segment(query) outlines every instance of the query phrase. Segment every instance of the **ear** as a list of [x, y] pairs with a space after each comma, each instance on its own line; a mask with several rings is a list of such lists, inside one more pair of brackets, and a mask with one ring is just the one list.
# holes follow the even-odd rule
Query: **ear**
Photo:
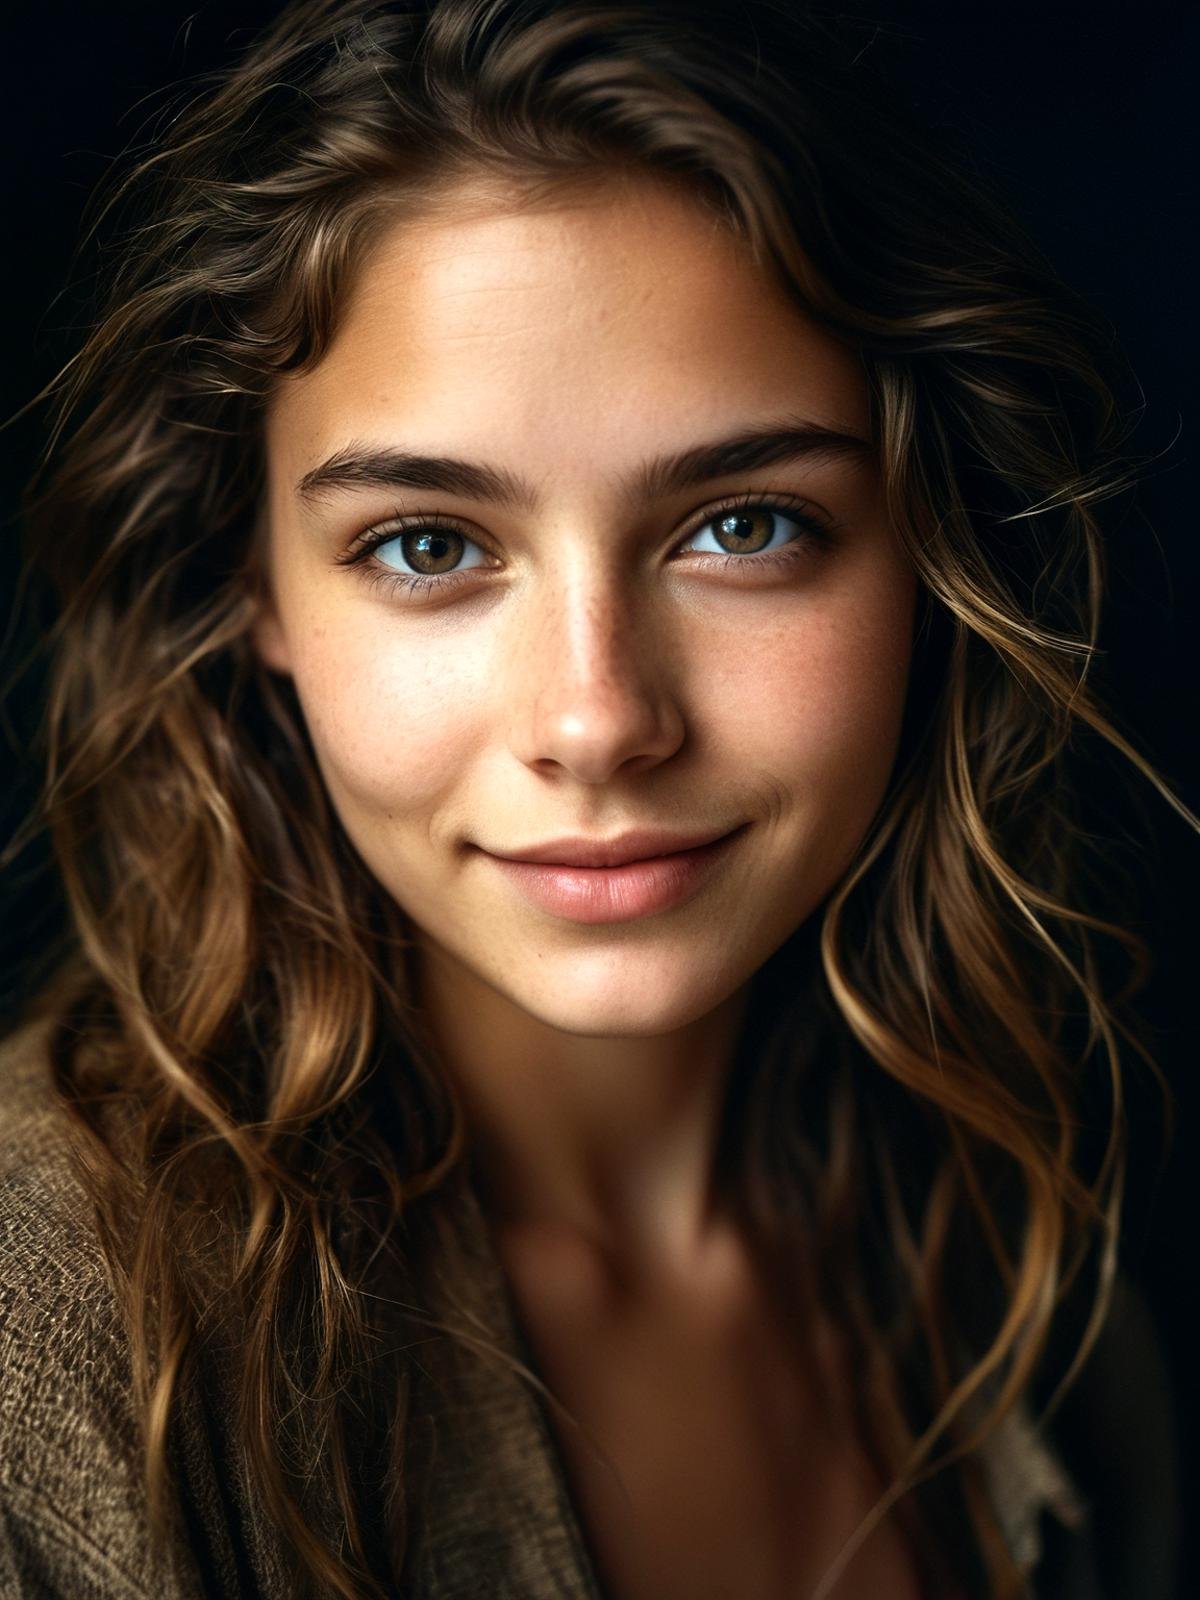
[[256, 607], [256, 611], [249, 635], [253, 651], [265, 667], [278, 673], [290, 674], [292, 670], [290, 656], [284, 631], [266, 574], [259, 569], [252, 575], [252, 586]]

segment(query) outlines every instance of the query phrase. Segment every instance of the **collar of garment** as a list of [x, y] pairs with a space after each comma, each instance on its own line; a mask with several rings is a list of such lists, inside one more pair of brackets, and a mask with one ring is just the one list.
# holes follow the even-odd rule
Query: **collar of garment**
[[[426, 1486], [417, 1514], [416, 1590], [446, 1600], [478, 1600], [480, 1573], [488, 1573], [494, 1600], [605, 1600], [573, 1501], [563, 1460], [551, 1425], [547, 1401], [512, 1367], [498, 1366], [494, 1357], [463, 1361], [458, 1343], [435, 1334], [414, 1355], [429, 1393], [420, 1411], [430, 1432], [423, 1446], [429, 1450], [420, 1479]], [[1072, 1529], [1081, 1526], [1089, 1507], [1052, 1446], [1036, 1430], [1027, 1404], [1022, 1400], [980, 1447], [981, 1464], [1000, 1525], [1018, 1566], [1028, 1577], [1041, 1559], [1041, 1516], [1047, 1511]], [[495, 1345], [507, 1361], [536, 1365], [475, 1189], [466, 1181], [443, 1198], [454, 1206], [457, 1261], [441, 1260], [438, 1273], [441, 1304], [450, 1308], [455, 1326], [479, 1337], [481, 1353]]]

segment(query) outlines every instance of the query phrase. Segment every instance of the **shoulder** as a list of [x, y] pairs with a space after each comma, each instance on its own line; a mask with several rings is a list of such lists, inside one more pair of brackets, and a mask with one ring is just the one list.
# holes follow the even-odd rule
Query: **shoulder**
[[[1180, 1466], [1171, 1381], [1148, 1300], [1126, 1271], [1118, 1271], [1103, 1320], [1088, 1354], [1068, 1384], [1063, 1383], [1073, 1366], [1094, 1306], [1095, 1284], [1079, 1273], [1059, 1307], [1037, 1374], [1015, 1405], [986, 1436], [978, 1453], [990, 1499], [1014, 1558], [1037, 1600], [1176, 1600], [1180, 1535]], [[993, 1374], [980, 1397], [971, 1402], [966, 1415], [978, 1414], [997, 1391], [1001, 1378]]]
[[76, 1167], [70, 1140], [68, 1114], [58, 1100], [51, 1078], [48, 1044], [49, 1024], [39, 1020], [0, 1040], [0, 1334], [5, 1350], [22, 1331], [58, 1329], [67, 1344], [82, 1326], [113, 1322], [116, 1312], [89, 1200]]
[[[76, 1284], [84, 1262], [100, 1263], [89, 1204], [72, 1159], [66, 1110], [60, 1105], [52, 1082], [48, 1046], [50, 1022], [39, 1018], [0, 1039], [0, 1237], [3, 1249], [0, 1282], [10, 1288], [16, 1280], [44, 1291], [67, 1280]], [[28, 1284], [24, 1270], [36, 1260], [51, 1281]]]
[[[1180, 1537], [1180, 1467], [1171, 1382], [1149, 1304], [1133, 1280], [1123, 1272], [1117, 1276], [1105, 1318], [1089, 1354], [1063, 1393], [1058, 1388], [1074, 1361], [1091, 1309], [1086, 1281], [1079, 1280], [1068, 1295], [1051, 1338], [1044, 1367], [1015, 1413], [1011, 1413], [995, 1436], [991, 1476], [997, 1508], [1019, 1522], [1020, 1544], [1040, 1600], [1176, 1600]], [[1045, 1409], [1058, 1394], [1054, 1411]]]
[[1104, 1574], [1104, 1594], [1135, 1600], [1171, 1600], [1176, 1591], [1181, 1533], [1181, 1470], [1172, 1381], [1150, 1302], [1133, 1279], [1123, 1272], [1117, 1279], [1108, 1316], [1094, 1346], [1052, 1423], [1057, 1448], [1090, 1504], [1089, 1530], [1097, 1572]]
[[75, 1168], [66, 1113], [54, 1093], [47, 1047], [49, 1024], [38, 1020], [0, 1040], [0, 1579], [4, 1595], [136, 1597], [152, 1591], [145, 1547], [139, 1440], [133, 1411], [126, 1339], [84, 1186]]
[[[117, 1342], [118, 1318], [88, 1196], [77, 1171], [70, 1142], [68, 1115], [57, 1099], [50, 1073], [47, 1024], [40, 1021], [23, 1027], [0, 1042], [0, 1344], [6, 1377], [5, 1400], [27, 1364], [62, 1361], [75, 1372], [74, 1356], [82, 1339], [93, 1345], [103, 1329]], [[0, 1454], [0, 1471], [7, 1470], [8, 1458]]]

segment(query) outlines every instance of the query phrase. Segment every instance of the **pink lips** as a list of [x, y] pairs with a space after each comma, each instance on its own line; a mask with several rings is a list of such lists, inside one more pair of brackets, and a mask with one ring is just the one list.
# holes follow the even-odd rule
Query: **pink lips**
[[708, 874], [744, 829], [740, 829], [701, 846], [610, 866], [578, 866], [559, 863], [489, 857], [531, 904], [548, 913], [582, 923], [597, 924], [616, 922], [657, 913], [678, 905], [699, 890]]

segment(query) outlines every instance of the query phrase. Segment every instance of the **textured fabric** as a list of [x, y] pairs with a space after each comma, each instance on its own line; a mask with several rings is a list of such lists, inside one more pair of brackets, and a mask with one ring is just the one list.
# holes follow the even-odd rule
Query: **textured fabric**
[[[42, 1022], [11, 1034], [0, 1054], [0, 1600], [292, 1600], [279, 1541], [256, 1504], [232, 1441], [233, 1396], [229, 1374], [212, 1364], [186, 1393], [175, 1446], [184, 1522], [169, 1555], [156, 1560], [147, 1542], [125, 1345], [87, 1200], [74, 1171], [48, 1073]], [[543, 1402], [520, 1378], [434, 1334], [415, 1352], [412, 1435], [422, 1471], [403, 1595], [410, 1600], [603, 1600]], [[1014, 1552], [1028, 1571], [1036, 1600], [1174, 1600], [1171, 1589], [1170, 1471], [1134, 1448], [1110, 1504], [1093, 1506], [1052, 1445], [1038, 1439], [1025, 1409], [1013, 1415], [984, 1450], [988, 1486]], [[533, 1365], [479, 1205], [469, 1187], [452, 1191], [458, 1259], [445, 1267], [459, 1304], [502, 1349]], [[1125, 1527], [1136, 1558], [1116, 1587], [1100, 1576], [1095, 1535], [1102, 1512], [1110, 1548], [1120, 1552]], [[1162, 1456], [1166, 1392], [1152, 1384], [1140, 1396], [1140, 1413]], [[1151, 1332], [1123, 1352], [1158, 1382]], [[1149, 1505], [1136, 1487], [1149, 1480], [1159, 1500]], [[1100, 1413], [1112, 1408], [1102, 1395], [1089, 1402]]]

